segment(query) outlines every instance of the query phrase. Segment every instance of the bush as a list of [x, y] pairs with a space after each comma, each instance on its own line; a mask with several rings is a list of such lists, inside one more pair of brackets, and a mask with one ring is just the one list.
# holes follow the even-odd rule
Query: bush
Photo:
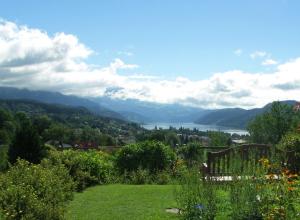
[[88, 151], [83, 152], [81, 151], [68, 150], [64, 151], [50, 151], [48, 156], [50, 160], [51, 160], [53, 164], [57, 164], [62, 163], [69, 171], [69, 173], [76, 183], [77, 185], [77, 190], [82, 190], [89, 186], [97, 184], [104, 184], [109, 182], [111, 173], [113, 169], [113, 164], [111, 158], [106, 154], [102, 152], [98, 151], [92, 151], [94, 150]]
[[72, 199], [73, 193], [72, 193], [74, 184], [67, 171], [63, 166], [50, 166], [45, 160], [42, 165], [35, 165], [23, 160], [18, 160], [10, 169], [10, 170], [0, 176], [0, 212], [4, 215], [6, 219], [37, 219], [54, 220], [63, 219], [64, 214], [67, 202]]
[[167, 171], [163, 171], [158, 173], [157, 174], [154, 180], [156, 184], [162, 185], [169, 184], [171, 183], [172, 179], [170, 175]]
[[143, 169], [139, 167], [137, 171], [133, 171], [131, 172], [129, 177], [131, 185], [132, 184], [147, 184], [151, 183], [151, 178], [148, 170], [144, 169]]
[[289, 169], [294, 170], [292, 171], [299, 172], [300, 170], [300, 134], [298, 133], [288, 133], [283, 137], [277, 146], [277, 148], [283, 152], [282, 156], [285, 161], [286, 159], [285, 163], [287, 163]]
[[[258, 208], [260, 216], [262, 216], [262, 219], [276, 219], [280, 220], [291, 219], [299, 219], [299, 182], [298, 175], [294, 174], [286, 168], [282, 168], [280, 177], [278, 180], [272, 172], [267, 175], [263, 175], [259, 180], [255, 187], [253, 187], [253, 191], [255, 191], [256, 199], [255, 203]], [[265, 170], [269, 170], [270, 167], [277, 166], [273, 164], [267, 159], [263, 159], [262, 162]]]
[[178, 203], [178, 207], [182, 213], [181, 217], [188, 220], [193, 219], [239, 219], [243, 220], [250, 219], [282, 220], [289, 219], [287, 220], [299, 219], [299, 211], [300, 181], [298, 175], [285, 168], [281, 168], [276, 162], [276, 158], [272, 158], [275, 162], [271, 162], [266, 158], [262, 158], [256, 166], [247, 168], [241, 171], [239, 165], [239, 172], [231, 173], [232, 181], [226, 181], [221, 184], [217, 182], [204, 181], [199, 174], [197, 170], [187, 173], [181, 184], [180, 188], [176, 195]]
[[208, 182], [202, 181], [200, 176], [196, 169], [193, 169], [182, 179], [181, 186], [176, 192], [176, 197], [177, 203], [182, 215], [181, 214], [182, 219], [193, 220], [201, 219], [205, 219], [210, 220], [215, 218], [217, 214], [217, 205], [218, 201], [216, 195], [216, 189], [214, 185]]
[[201, 144], [200, 144], [196, 142], [190, 142], [192, 143], [188, 143], [185, 147], [184, 145], [179, 151], [179, 154], [181, 154], [188, 165], [190, 167], [194, 166], [204, 161], [204, 151], [202, 148]]
[[131, 184], [139, 185], [144, 184], [157, 184], [161, 185], [170, 184], [173, 180], [170, 174], [166, 171], [162, 171], [154, 173], [151, 174], [148, 169], [142, 169], [140, 166], [136, 171], [131, 171], [129, 172], [125, 171], [122, 175], [119, 175], [117, 181], [118, 183]]
[[137, 171], [140, 166], [143, 169], [148, 169], [150, 173], [155, 173], [167, 169], [171, 168], [175, 160], [175, 153], [167, 146], [160, 142], [152, 141], [140, 142], [142, 143], [128, 145], [124, 147], [117, 153], [116, 158], [116, 165], [120, 172], [123, 173], [126, 171]]

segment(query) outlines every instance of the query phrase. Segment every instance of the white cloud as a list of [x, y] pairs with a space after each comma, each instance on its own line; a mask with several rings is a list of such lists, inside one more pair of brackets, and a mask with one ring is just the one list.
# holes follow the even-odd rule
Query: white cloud
[[[68, 94], [83, 96], [99, 96], [108, 95], [112, 97], [125, 99], [129, 98], [164, 103], [177, 103], [208, 108], [235, 107], [251, 108], [261, 106], [271, 101], [277, 100], [294, 99], [300, 100], [300, 58], [295, 59], [279, 65], [273, 73], [249, 73], [239, 70], [216, 73], [206, 80], [193, 80], [183, 77], [178, 77], [172, 81], [135, 72], [138, 65], [125, 63], [120, 59], [116, 59], [109, 65], [103, 68], [88, 64], [85, 60], [93, 51], [81, 43], [76, 36], [62, 33], [58, 33], [50, 37], [46, 32], [24, 26], [19, 26], [14, 23], [2, 21], [0, 25], [0, 86], [26, 87], [32, 89], [40, 89], [58, 91]], [[132, 73], [124, 75], [120, 74], [120, 69], [127, 69]]]
[[263, 61], [262, 64], [264, 66], [277, 65], [278, 63], [276, 60], [272, 59], [267, 59]]
[[241, 56], [243, 52], [242, 49], [236, 49], [234, 52], [235, 55], [240, 56]]
[[253, 59], [266, 57], [268, 54], [267, 52], [263, 51], [256, 51], [252, 53], [251, 52], [250, 57]]

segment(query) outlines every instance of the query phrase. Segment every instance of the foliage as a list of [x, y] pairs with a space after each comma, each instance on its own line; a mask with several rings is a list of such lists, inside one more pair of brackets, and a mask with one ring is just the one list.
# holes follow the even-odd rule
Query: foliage
[[175, 153], [167, 146], [160, 142], [152, 141], [147, 141], [139, 143], [128, 145], [120, 149], [116, 156], [116, 165], [120, 172], [123, 173], [126, 171], [136, 171], [140, 167], [143, 169], [148, 169], [150, 173], [152, 173], [166, 169], [170, 168], [175, 160]]
[[281, 155], [284, 162], [287, 163], [288, 168], [296, 172], [299, 172], [300, 170], [300, 134], [298, 133], [289, 133], [284, 136], [283, 137], [279, 143], [278, 142], [277, 148], [283, 152], [283, 154]]
[[[299, 183], [298, 175], [293, 173], [287, 169], [283, 168], [280, 174], [280, 178], [278, 179], [275, 174], [271, 173], [264, 176], [264, 178], [256, 188], [257, 201], [261, 215], [264, 219], [277, 220], [283, 220], [287, 219], [290, 220], [297, 219], [299, 214], [296, 205], [299, 201], [300, 192], [299, 187]], [[268, 159], [263, 159], [262, 161], [264, 165], [268, 169], [273, 166]]]
[[0, 145], [0, 172], [6, 170], [8, 167], [8, 155], [7, 157], [8, 146], [2, 145]]
[[217, 146], [226, 146], [228, 145], [228, 141], [230, 138], [230, 134], [218, 131], [208, 131], [208, 137], [209, 137], [211, 141], [210, 142], [210, 146], [216, 147]]
[[[50, 104], [43, 103], [37, 101], [25, 100], [19, 99], [21, 100], [0, 100], [0, 109], [3, 108], [8, 110], [12, 113], [22, 112], [26, 113], [29, 117], [33, 119], [33, 123], [39, 133], [43, 135], [43, 130], [47, 130], [53, 123], [65, 126], [69, 129], [74, 133], [78, 129], [84, 129], [85, 126], [98, 130], [100, 129], [102, 134], [110, 137], [115, 140], [108, 139], [111, 143], [115, 143], [119, 136], [133, 137], [138, 133], [144, 129], [137, 124], [122, 120], [110, 117], [106, 117], [100, 116], [92, 112], [85, 108], [81, 107], [72, 107], [68, 105]], [[72, 137], [70, 132], [68, 137], [66, 137], [67, 139]], [[104, 145], [107, 143], [100, 143]], [[63, 100], [60, 101], [63, 103]], [[105, 139], [107, 136], [104, 136]], [[0, 123], [1, 125], [1, 118]]]
[[137, 140], [141, 142], [149, 140], [152, 141], [158, 141], [170, 146], [174, 148], [175, 147], [180, 144], [182, 144], [182, 142], [177, 135], [173, 128], [168, 129], [156, 129], [148, 131], [145, 131], [137, 136]]
[[13, 116], [10, 112], [4, 109], [0, 108], [0, 145], [3, 144], [9, 144], [12, 138], [15, 131], [16, 126], [14, 121]]
[[123, 174], [118, 176], [117, 181], [114, 182], [116, 183], [131, 184], [137, 185], [148, 184], [153, 184], [164, 185], [173, 183], [176, 179], [168, 170], [160, 171], [154, 173], [150, 173], [148, 169], [142, 169], [140, 166], [137, 170], [129, 171], [130, 172], [125, 171]]
[[[220, 184], [214, 181], [210, 183], [209, 179], [204, 180], [199, 174], [197, 169], [188, 173], [183, 179], [180, 190], [176, 192], [178, 205], [181, 210], [183, 219], [239, 219], [244, 220], [248, 219], [283, 220], [293, 220], [299, 218], [300, 192], [300, 182], [298, 175], [285, 168], [280, 167], [281, 163], [277, 163], [275, 158], [270, 158], [276, 162], [272, 163], [266, 158], [262, 158], [256, 166], [247, 168], [241, 171], [231, 174], [231, 181], [225, 181]], [[222, 190], [225, 197], [220, 196], [219, 190]]]
[[196, 142], [191, 142], [193, 143], [189, 143], [185, 146], [179, 149], [179, 154], [181, 154], [189, 166], [190, 167], [191, 167], [200, 163], [201, 162], [203, 162], [204, 156], [204, 151], [202, 148], [201, 144], [200, 144]]
[[76, 183], [77, 185], [77, 190], [82, 190], [89, 186], [97, 184], [104, 184], [109, 182], [110, 178], [110, 174], [113, 170], [113, 166], [111, 158], [106, 154], [102, 152], [93, 150], [87, 151], [82, 151], [66, 150], [64, 151], [50, 151], [48, 157], [50, 161], [54, 164], [59, 164], [61, 163], [68, 169], [69, 173]]
[[45, 140], [54, 140], [60, 142], [58, 143], [62, 143], [69, 142], [68, 137], [71, 133], [70, 129], [65, 125], [63, 124], [56, 123], [51, 125], [45, 131], [43, 135]]
[[66, 206], [66, 204], [72, 197], [73, 183], [65, 168], [62, 166], [48, 166], [45, 160], [42, 165], [35, 165], [23, 160], [19, 160], [11, 167], [9, 171], [0, 176], [0, 211], [4, 214], [6, 219], [43, 219], [48, 220], [63, 219]]
[[181, 211], [181, 219], [191, 220], [204, 219], [211, 220], [215, 218], [217, 214], [217, 206], [218, 200], [216, 196], [216, 189], [214, 185], [208, 182], [202, 181], [201, 177], [196, 169], [190, 171], [182, 180], [181, 187], [176, 192], [176, 198], [178, 206]]
[[259, 212], [259, 207], [257, 199], [257, 190], [256, 188], [258, 185], [257, 181], [247, 178], [247, 176], [235, 176], [233, 182], [227, 185], [227, 189], [229, 192], [231, 212], [231, 215], [230, 215], [232, 219], [239, 219], [243, 220], [250, 219], [257, 219], [257, 220], [261, 219], [261, 215]]
[[40, 138], [38, 134], [32, 125], [31, 120], [25, 116], [27, 115], [22, 114], [18, 114], [17, 117], [19, 122], [19, 126], [13, 139], [8, 152], [10, 162], [13, 163], [19, 158], [24, 159], [30, 162], [35, 163], [39, 163], [46, 153], [44, 145], [41, 142]]
[[43, 135], [44, 131], [50, 127], [53, 122], [52, 121], [50, 117], [46, 115], [40, 115], [33, 117], [33, 119], [32, 121], [33, 125], [37, 131], [40, 136]]
[[151, 178], [148, 170], [147, 169], [143, 169], [140, 167], [135, 171], [133, 171], [131, 172], [129, 177], [131, 185], [132, 184], [147, 184], [151, 183]]
[[225, 185], [223, 188], [229, 192], [231, 213], [230, 215], [232, 219], [265, 219], [269, 220], [286, 219], [296, 219], [296, 203], [299, 203], [298, 199], [299, 193], [295, 185], [296, 181], [291, 180], [297, 176], [292, 174], [288, 171], [280, 167], [280, 163], [271, 163], [269, 159], [263, 158], [259, 160], [261, 165], [251, 169], [252, 173], [251, 175], [249, 171], [243, 171], [232, 176], [233, 181]]
[[258, 143], [269, 143], [274, 144], [278, 143], [285, 134], [289, 131], [294, 129], [297, 125], [299, 121], [299, 113], [295, 112], [292, 107], [286, 104], [283, 104], [279, 102], [274, 102], [271, 107], [270, 110], [258, 116], [254, 119], [248, 124], [248, 130], [253, 142]]

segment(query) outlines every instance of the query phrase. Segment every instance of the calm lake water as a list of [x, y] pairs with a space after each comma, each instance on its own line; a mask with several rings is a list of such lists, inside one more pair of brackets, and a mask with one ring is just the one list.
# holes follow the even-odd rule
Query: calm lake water
[[197, 129], [201, 131], [209, 131], [207, 130], [214, 131], [219, 131], [226, 132], [231, 134], [235, 133], [241, 135], [245, 135], [249, 133], [246, 130], [236, 129], [220, 126], [211, 125], [207, 125], [191, 123], [163, 123], [159, 122], [157, 123], [152, 123], [141, 125], [145, 128], [149, 130], [151, 130], [155, 128], [155, 126], [158, 128], [167, 129], [171, 126], [172, 127], [178, 128], [182, 127], [192, 129], [196, 128]]

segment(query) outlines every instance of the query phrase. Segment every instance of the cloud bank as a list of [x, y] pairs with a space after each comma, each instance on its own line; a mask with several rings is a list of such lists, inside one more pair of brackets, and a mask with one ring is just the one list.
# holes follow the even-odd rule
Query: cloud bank
[[[0, 21], [0, 86], [10, 86], [22, 88], [50, 90], [74, 95], [95, 97], [100, 96], [109, 96], [113, 98], [132, 99], [162, 103], [180, 103], [186, 105], [208, 108], [237, 107], [250, 108], [261, 106], [271, 101], [293, 99], [300, 100], [300, 57], [276, 66], [275, 60], [267, 60], [266, 65], [274, 65], [276, 70], [271, 73], [249, 73], [239, 70], [216, 73], [206, 80], [193, 80], [183, 77], [178, 77], [172, 81], [157, 77], [138, 74], [138, 65], [126, 63], [120, 59], [115, 59], [106, 67], [98, 67], [88, 64], [86, 61], [93, 51], [85, 45], [81, 43], [77, 37], [71, 34], [57, 33], [52, 36], [41, 30], [18, 25], [12, 22]], [[266, 56], [260, 51], [253, 54], [253, 58]], [[127, 69], [131, 74], [121, 75], [122, 69]]]

